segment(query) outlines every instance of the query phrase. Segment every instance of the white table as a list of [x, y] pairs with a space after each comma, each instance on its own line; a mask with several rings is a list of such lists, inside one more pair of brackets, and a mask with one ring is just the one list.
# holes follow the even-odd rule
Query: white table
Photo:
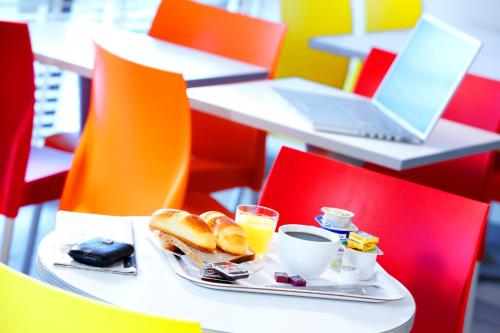
[[371, 162], [396, 170], [401, 170], [465, 156], [500, 148], [500, 136], [483, 130], [442, 119], [437, 124], [431, 135], [424, 144], [418, 145], [377, 140], [360, 137], [327, 133], [314, 130], [311, 121], [305, 117], [275, 91], [272, 87], [278, 87], [307, 92], [334, 95], [348, 95], [343, 91], [299, 78], [288, 78], [290, 79], [270, 80], [187, 89], [191, 107], [197, 110], [249, 126], [295, 138], [311, 145], [337, 153], [359, 161]]
[[82, 128], [87, 117], [90, 95], [90, 83], [94, 62], [94, 49], [92, 40], [95, 38], [105, 43], [106, 47], [129, 59], [148, 66], [168, 71], [182, 74], [188, 86], [193, 87], [254, 80], [267, 78], [268, 72], [266, 68], [253, 65], [175, 44], [162, 41], [145, 35], [94, 23], [78, 22], [61, 22], [33, 23], [29, 24], [32, 47], [35, 58], [39, 63], [56, 66], [61, 69], [74, 72], [80, 76], [80, 115]]
[[[310, 47], [316, 49], [343, 56], [355, 58], [364, 59], [373, 47], [379, 48], [396, 53], [401, 49], [411, 30], [390, 30], [392, 31], [373, 32], [357, 35], [349, 34], [343, 35], [321, 36], [311, 38], [309, 43]], [[460, 29], [481, 40], [483, 44], [482, 47], [470, 68], [471, 73], [497, 80], [500, 80], [500, 34], [487, 30], [476, 28], [464, 27]]]
[[145, 35], [98, 24], [86, 22], [50, 22], [48, 23], [33, 23], [29, 25], [32, 45], [36, 60], [42, 63], [56, 66], [62, 69], [72, 71], [83, 77], [91, 78], [93, 66], [93, 52], [92, 37], [102, 40], [111, 51], [116, 51], [127, 58], [152, 67], [182, 74], [190, 87], [267, 78], [267, 69], [183, 46], [162, 41]]
[[55, 268], [50, 261], [54, 234], [50, 234], [42, 240], [38, 250], [37, 269], [43, 280], [67, 290], [98, 299], [129, 309], [155, 315], [187, 319], [199, 321], [204, 329], [226, 332], [290, 332], [324, 332], [328, 330], [336, 332], [409, 332], [412, 326], [415, 312], [415, 304], [410, 292], [401, 300], [383, 303], [369, 303], [255, 294], [214, 290], [195, 285], [175, 275], [165, 260], [146, 238], [148, 217], [134, 218], [134, 228], [138, 269], [138, 276], [125, 276], [59, 268]]

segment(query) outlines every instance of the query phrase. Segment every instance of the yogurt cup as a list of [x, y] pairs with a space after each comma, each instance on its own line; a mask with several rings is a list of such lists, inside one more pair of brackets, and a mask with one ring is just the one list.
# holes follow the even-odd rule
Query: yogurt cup
[[382, 255], [383, 253], [378, 247], [373, 251], [368, 252], [364, 252], [349, 248], [345, 245], [343, 254], [342, 263], [343, 266], [350, 266], [355, 267], [359, 269], [359, 280], [369, 280], [373, 277], [376, 260], [378, 255]]
[[357, 267], [349, 266], [342, 265], [338, 267], [340, 275], [340, 283], [343, 284], [355, 284], [358, 282], [359, 278], [360, 271]]
[[321, 210], [323, 213], [323, 220], [325, 225], [329, 227], [348, 227], [351, 223], [352, 219], [355, 215], [354, 213], [344, 209], [329, 207], [322, 207]]
[[[323, 222], [323, 216], [318, 214], [315, 218], [316, 222], [320, 225], [320, 228], [336, 234], [338, 235], [341, 242], [346, 241], [351, 231], [358, 231], [359, 229], [355, 225], [351, 223], [348, 227], [336, 227], [326, 226]], [[344, 248], [343, 246], [339, 246], [336, 254], [331, 264], [331, 267], [334, 268], [342, 263]]]

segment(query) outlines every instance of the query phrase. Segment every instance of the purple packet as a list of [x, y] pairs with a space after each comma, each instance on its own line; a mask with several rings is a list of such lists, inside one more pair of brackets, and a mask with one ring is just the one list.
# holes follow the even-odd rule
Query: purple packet
[[306, 286], [306, 280], [305, 280], [301, 277], [298, 275], [290, 277], [289, 276], [289, 281], [291, 285], [296, 286]]
[[289, 278], [287, 274], [288, 273], [280, 272], [275, 272], [274, 277], [275, 277], [275, 281], [279, 283], [289, 283]]

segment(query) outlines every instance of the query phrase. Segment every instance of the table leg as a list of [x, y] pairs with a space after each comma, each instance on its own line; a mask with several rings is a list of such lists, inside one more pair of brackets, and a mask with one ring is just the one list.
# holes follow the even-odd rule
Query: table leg
[[80, 98], [80, 131], [84, 130], [83, 129], [87, 119], [90, 102], [91, 84], [91, 79], [80, 76], [79, 78]]

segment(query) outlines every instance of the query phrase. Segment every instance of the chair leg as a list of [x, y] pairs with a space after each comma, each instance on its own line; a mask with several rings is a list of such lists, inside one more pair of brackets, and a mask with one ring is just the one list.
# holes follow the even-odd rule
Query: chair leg
[[9, 255], [13, 232], [14, 224], [14, 219], [12, 218], [5, 218], [4, 232], [2, 245], [2, 249], [0, 261], [5, 264], [8, 264]]
[[23, 265], [23, 270], [22, 268], [23, 273], [28, 274], [30, 270], [33, 254], [34, 247], [38, 230], [39, 222], [43, 206], [43, 203], [35, 206], [30, 227], [30, 231], [24, 260]]

